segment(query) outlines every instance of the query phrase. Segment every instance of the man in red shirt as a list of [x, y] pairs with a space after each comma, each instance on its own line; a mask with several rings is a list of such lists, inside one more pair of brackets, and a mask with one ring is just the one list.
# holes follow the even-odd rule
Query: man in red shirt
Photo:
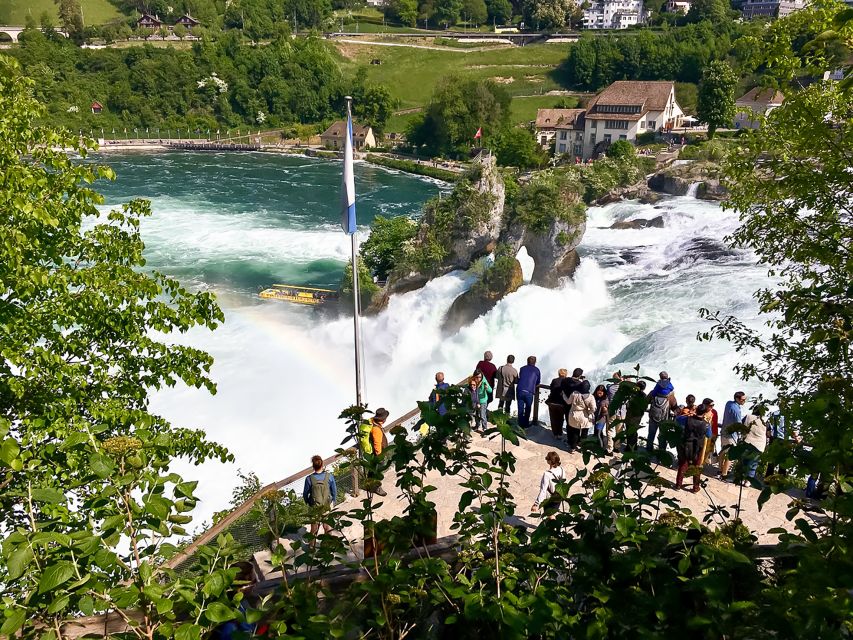
[[[477, 363], [475, 370], [479, 370], [483, 374], [483, 378], [493, 390], [496, 386], [497, 368], [492, 362], [493, 356], [492, 351], [486, 351], [481, 361]], [[487, 398], [487, 405], [493, 400], [493, 392], [489, 392]]]

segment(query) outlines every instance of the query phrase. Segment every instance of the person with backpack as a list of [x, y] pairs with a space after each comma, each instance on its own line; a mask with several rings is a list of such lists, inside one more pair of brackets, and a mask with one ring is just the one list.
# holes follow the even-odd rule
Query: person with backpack
[[[649, 423], [646, 442], [646, 450], [650, 452], [654, 451], [654, 442], [660, 428], [661, 423], [672, 421], [677, 405], [673, 386], [667, 371], [662, 371], [659, 375], [659, 380], [648, 396], [649, 402]], [[660, 449], [666, 450], [666, 444], [661, 437], [658, 443]]]
[[540, 483], [540, 490], [538, 495], [532, 506], [531, 511], [534, 512], [541, 506], [544, 512], [550, 504], [554, 497], [555, 490], [557, 482], [566, 482], [566, 474], [561, 466], [561, 461], [558, 453], [554, 451], [549, 451], [546, 455], [545, 460], [549, 467], [543, 474]]
[[502, 365], [497, 371], [497, 379], [496, 396], [499, 401], [498, 410], [502, 411], [508, 415], [511, 415], [511, 407], [515, 394], [515, 388], [519, 376], [518, 372], [514, 366], [515, 355], [508, 355], [506, 364]]
[[584, 380], [577, 389], [568, 397], [564, 399], [569, 408], [567, 421], [568, 425], [567, 434], [569, 453], [574, 453], [577, 449], [579, 441], [587, 437], [590, 427], [593, 426], [596, 412], [596, 403], [590, 392], [591, 386], [588, 380]]
[[[381, 457], [384, 447], [388, 445], [383, 426], [389, 414], [385, 408], [379, 408], [370, 420], [361, 424], [359, 430], [360, 439], [359, 440], [361, 454], [365, 459], [370, 457], [377, 458]], [[381, 488], [382, 476], [380, 471], [379, 478], [365, 486], [366, 490], [381, 496], [385, 496], [388, 494]]]
[[625, 451], [636, 451], [638, 443], [638, 433], [641, 421], [647, 410], [648, 404], [648, 398], [645, 392], [646, 386], [646, 381], [642, 380], [638, 380], [634, 383], [629, 381], [622, 383], [630, 385], [630, 393], [624, 405], [624, 429], [626, 433], [625, 440], [626, 442]]
[[[314, 455], [311, 460], [313, 472], [306, 476], [303, 491], [303, 499], [309, 506], [313, 508], [315, 520], [311, 523], [310, 534], [315, 537], [318, 532], [322, 517], [337, 501], [337, 489], [334, 475], [325, 469], [322, 457], [318, 455]], [[326, 534], [331, 533], [331, 526], [323, 522], [323, 529]]]
[[[684, 425], [681, 441], [678, 449], [678, 465], [675, 488], [679, 490], [684, 489], [683, 482], [685, 474], [689, 466], [700, 467], [706, 437], [710, 436], [710, 425], [701, 417], [708, 409], [703, 405], [698, 405], [696, 415], [688, 415], [680, 417]], [[700, 490], [700, 473], [697, 471], [693, 478], [693, 485], [692, 492], [697, 494]]]
[[445, 382], [445, 376], [443, 372], [439, 372], [434, 375], [436, 383], [430, 394], [429, 399], [430, 405], [436, 408], [436, 410], [440, 416], [444, 416], [447, 410], [443, 400], [447, 390], [450, 385]]

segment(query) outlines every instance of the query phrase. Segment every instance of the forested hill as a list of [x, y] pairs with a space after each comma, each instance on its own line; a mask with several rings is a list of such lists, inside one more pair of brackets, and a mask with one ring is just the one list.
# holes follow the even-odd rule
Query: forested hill
[[[296, 123], [321, 123], [341, 116], [344, 95], [354, 95], [356, 108], [371, 110], [355, 116], [381, 130], [391, 112], [393, 99], [385, 88], [368, 82], [362, 73], [348, 78], [342, 73], [335, 50], [319, 37], [292, 38], [283, 36], [262, 47], [241, 44], [238, 32], [222, 32], [215, 41], [205, 38], [186, 49], [143, 47], [84, 50], [63, 38], [46, 35], [38, 30], [28, 30], [22, 37], [22, 45], [8, 52], [20, 60], [25, 74], [35, 79], [37, 96], [49, 106], [51, 122], [82, 130], [142, 127], [202, 130], [246, 126], [276, 127]], [[105, 106], [104, 112], [94, 117], [89, 107], [96, 100]]]

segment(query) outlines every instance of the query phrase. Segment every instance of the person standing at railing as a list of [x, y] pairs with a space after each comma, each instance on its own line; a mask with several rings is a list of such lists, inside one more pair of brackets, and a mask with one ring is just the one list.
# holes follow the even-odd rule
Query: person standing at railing
[[511, 405], [515, 395], [516, 385], [518, 381], [518, 372], [514, 366], [515, 356], [510, 354], [507, 358], [507, 362], [498, 369], [496, 395], [499, 401], [498, 409], [509, 415], [511, 414]]
[[[361, 425], [359, 430], [360, 440], [360, 450], [364, 458], [378, 460], [381, 456], [387, 441], [383, 428], [389, 414], [385, 408], [379, 408], [371, 419]], [[366, 491], [382, 496], [388, 495], [382, 488], [381, 484], [383, 479], [381, 470], [377, 469], [378, 477], [374, 476], [365, 486]]]
[[541, 382], [541, 372], [536, 366], [537, 356], [529, 356], [527, 359], [527, 365], [523, 366], [519, 372], [519, 377], [517, 385], [518, 419], [519, 426], [527, 429], [530, 425], [530, 416], [535, 399], [538, 392], [538, 387]]
[[[324, 468], [322, 456], [315, 455], [311, 458], [313, 473], [306, 476], [303, 491], [303, 499], [312, 509], [312, 515], [314, 519], [311, 524], [310, 532], [313, 537], [318, 533], [322, 518], [337, 501], [337, 493], [336, 482], [333, 474]], [[328, 535], [331, 531], [331, 526], [322, 521], [323, 530]]]
[[429, 402], [441, 416], [445, 415], [447, 409], [444, 403], [444, 397], [450, 385], [445, 382], [445, 376], [443, 372], [437, 372], [435, 376], [436, 383], [429, 397]]
[[566, 408], [562, 400], [561, 391], [562, 382], [568, 377], [568, 371], [564, 368], [558, 369], [558, 377], [551, 380], [550, 387], [550, 392], [546, 402], [549, 411], [549, 415], [552, 433], [556, 439], [563, 437], [563, 426], [566, 416]]
[[477, 423], [480, 429], [484, 431], [488, 428], [488, 403], [493, 392], [493, 388], [485, 378], [482, 372], [477, 369], [472, 377], [476, 384], [478, 406]]
[[475, 371], [480, 371], [483, 375], [484, 382], [487, 383], [489, 390], [487, 394], [487, 399], [484, 405], [487, 407], [493, 399], [493, 390], [496, 385], [497, 371], [497, 367], [492, 363], [493, 355], [491, 351], [486, 351], [481, 361], [476, 364]]

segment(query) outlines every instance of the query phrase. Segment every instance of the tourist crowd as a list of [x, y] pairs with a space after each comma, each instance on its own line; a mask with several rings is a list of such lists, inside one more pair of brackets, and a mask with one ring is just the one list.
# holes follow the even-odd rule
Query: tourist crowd
[[[741, 440], [750, 444], [760, 453], [764, 451], [769, 441], [778, 438], [798, 438], [796, 433], [786, 434], [784, 418], [778, 412], [768, 415], [767, 407], [759, 403], [747, 410], [747, 395], [739, 390], [725, 403], [721, 417], [713, 399], [705, 397], [698, 405], [694, 394], [685, 394], [683, 403], [678, 402], [674, 383], [666, 371], [661, 371], [655, 384], [648, 392], [645, 380], [633, 380], [626, 385], [620, 372], [614, 372], [609, 380], [593, 387], [581, 368], [575, 368], [570, 376], [567, 369], [560, 369], [548, 385], [546, 403], [551, 430], [555, 438], [565, 440], [569, 455], [578, 452], [582, 440], [593, 437], [607, 456], [637, 449], [641, 422], [648, 418], [644, 448], [653, 454], [667, 450], [672, 443], [677, 455], [676, 488], [699, 492], [701, 471], [708, 465], [718, 463], [720, 481], [731, 482], [732, 465], [726, 453]], [[466, 385], [471, 401], [473, 427], [478, 430], [486, 429], [490, 404], [497, 398], [497, 409], [510, 416], [513, 400], [517, 403], [518, 425], [526, 429], [531, 427], [531, 414], [540, 386], [545, 386], [535, 356], [528, 356], [525, 365], [515, 369], [515, 356], [509, 355], [502, 367], [493, 364], [493, 354], [488, 350], [477, 364]], [[450, 386], [439, 371], [429, 399], [441, 414], [445, 411], [441, 399]], [[560, 475], [559, 456], [552, 451], [549, 468], [543, 477], [543, 492], [553, 481], [554, 474]], [[754, 478], [758, 468], [758, 458], [753, 456], [744, 461], [745, 476]], [[665, 425], [677, 425], [675, 442], [667, 442]], [[692, 489], [684, 487], [684, 478], [691, 466]]]

